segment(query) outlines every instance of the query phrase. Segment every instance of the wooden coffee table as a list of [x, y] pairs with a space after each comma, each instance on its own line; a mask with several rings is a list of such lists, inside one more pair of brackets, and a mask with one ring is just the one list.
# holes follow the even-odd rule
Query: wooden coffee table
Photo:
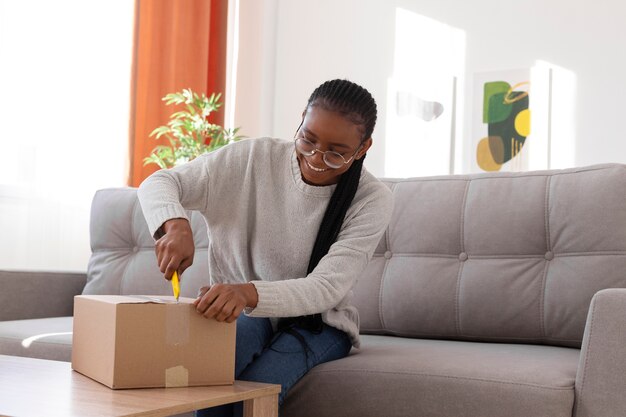
[[0, 355], [0, 415], [5, 416], [39, 415], [54, 416], [167, 416], [239, 401], [244, 401], [244, 417], [278, 417], [278, 395], [280, 391], [280, 385], [235, 381], [234, 385], [205, 387], [113, 390], [72, 370], [70, 362], [64, 362]]

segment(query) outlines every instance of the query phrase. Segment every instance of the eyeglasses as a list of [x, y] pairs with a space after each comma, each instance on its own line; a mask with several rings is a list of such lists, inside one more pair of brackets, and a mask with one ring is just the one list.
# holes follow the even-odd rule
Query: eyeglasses
[[360, 145], [347, 161], [340, 153], [333, 151], [321, 151], [311, 142], [304, 138], [295, 138], [295, 146], [298, 152], [308, 157], [313, 156], [316, 152], [322, 154], [324, 163], [330, 168], [337, 169], [350, 162], [355, 156], [361, 147]]

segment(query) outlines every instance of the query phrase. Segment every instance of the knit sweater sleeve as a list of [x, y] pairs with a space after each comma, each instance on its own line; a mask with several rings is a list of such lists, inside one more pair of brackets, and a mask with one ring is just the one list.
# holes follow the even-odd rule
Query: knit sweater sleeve
[[246, 314], [253, 317], [292, 317], [324, 312], [338, 306], [352, 288], [370, 260], [390, 220], [393, 203], [391, 191], [382, 185], [366, 201], [361, 203], [355, 214], [345, 221], [337, 240], [311, 273], [304, 277], [292, 279], [272, 281], [257, 280], [251, 282], [255, 285], [258, 295], [258, 303], [254, 309], [246, 309]]
[[184, 218], [189, 220], [189, 214], [186, 210], [204, 210], [208, 201], [209, 185], [209, 169], [213, 154], [204, 154], [185, 164], [169, 169], [163, 169], [155, 172], [141, 183], [138, 190], [138, 197], [151, 234], [155, 238], [160, 237], [159, 229], [163, 223], [174, 218]]

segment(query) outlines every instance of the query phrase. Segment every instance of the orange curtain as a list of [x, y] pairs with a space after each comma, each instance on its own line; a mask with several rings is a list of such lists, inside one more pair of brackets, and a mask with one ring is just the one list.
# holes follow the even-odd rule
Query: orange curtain
[[[158, 144], [166, 144], [166, 139], [162, 138], [158, 141], [148, 135], [157, 127], [166, 124], [173, 109], [161, 100], [166, 94], [190, 88], [199, 93], [223, 93], [220, 101], [224, 102], [225, 90], [227, 16], [228, 0], [136, 0], [134, 56], [133, 61], [133, 80], [131, 88], [130, 147], [130, 168], [128, 184], [135, 187], [158, 168], [155, 164], [144, 166], [143, 161]], [[210, 122], [222, 125], [224, 119], [223, 108], [211, 115]]]

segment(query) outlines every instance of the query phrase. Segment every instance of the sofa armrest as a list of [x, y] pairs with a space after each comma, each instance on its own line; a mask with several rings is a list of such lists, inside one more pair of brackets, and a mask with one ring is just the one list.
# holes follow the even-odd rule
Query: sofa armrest
[[81, 293], [86, 281], [86, 273], [46, 272], [16, 271], [0, 271], [0, 317], [1, 321], [50, 317], [73, 316], [73, 297]]
[[600, 290], [594, 296], [591, 302], [582, 343], [581, 355], [575, 385], [576, 399], [573, 416], [578, 417], [605, 417], [626, 416], [626, 288]]

